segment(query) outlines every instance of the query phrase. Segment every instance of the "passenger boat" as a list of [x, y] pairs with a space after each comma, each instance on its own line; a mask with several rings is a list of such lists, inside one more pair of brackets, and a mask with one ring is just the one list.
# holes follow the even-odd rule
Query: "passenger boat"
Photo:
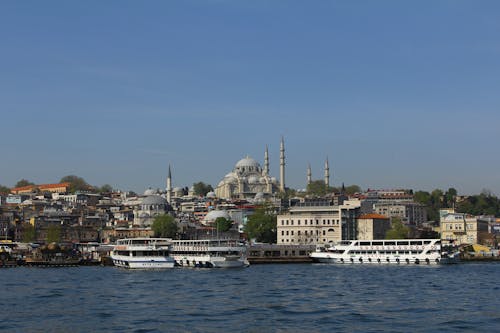
[[172, 240], [171, 254], [175, 260], [176, 265], [184, 267], [227, 268], [244, 267], [249, 265], [247, 258], [247, 246], [239, 240], [229, 239], [206, 239], [204, 240]]
[[160, 238], [132, 238], [117, 240], [111, 255], [112, 261], [115, 266], [133, 269], [150, 269], [173, 268], [175, 264], [174, 258], [170, 256], [170, 249], [171, 243], [170, 239]]
[[459, 260], [459, 253], [450, 253], [442, 251], [440, 239], [406, 239], [404, 240], [358, 240], [344, 241], [322, 245], [317, 247], [316, 251], [310, 254], [311, 259], [315, 262], [340, 264], [344, 263], [393, 264], [444, 264], [457, 263]]

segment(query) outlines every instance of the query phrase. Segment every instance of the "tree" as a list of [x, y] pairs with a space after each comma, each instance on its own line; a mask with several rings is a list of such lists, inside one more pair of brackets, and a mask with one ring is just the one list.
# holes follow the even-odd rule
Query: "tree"
[[97, 192], [102, 193], [109, 193], [113, 191], [113, 187], [111, 185], [107, 184], [104, 185], [99, 188], [97, 188]]
[[250, 215], [244, 229], [246, 233], [250, 239], [254, 239], [258, 242], [271, 243], [276, 243], [277, 239], [277, 218], [275, 214], [271, 212], [268, 206], [263, 206], [255, 210], [254, 214]]
[[61, 236], [61, 227], [58, 225], [50, 225], [47, 230], [47, 236], [46, 241], [47, 243], [51, 243], [56, 242], [56, 243], [60, 242]]
[[410, 231], [408, 227], [404, 226], [400, 218], [394, 217], [391, 222], [392, 226], [386, 233], [386, 239], [403, 239], [408, 238], [409, 232]]
[[73, 193], [79, 191], [86, 191], [92, 188], [83, 178], [73, 175], [69, 175], [62, 178], [61, 177], [60, 183], [68, 182], [70, 185], [69, 192]]
[[345, 188], [345, 194], [351, 195], [356, 193], [360, 193], [362, 190], [360, 186], [356, 185], [351, 185], [346, 187]]
[[220, 232], [225, 232], [229, 230], [232, 227], [233, 223], [233, 222], [223, 217], [217, 217], [214, 223], [216, 227], [216, 229]]
[[210, 185], [203, 182], [198, 182], [193, 184], [194, 190], [194, 194], [198, 196], [206, 196], [207, 193], [213, 191], [213, 187]]
[[175, 237], [178, 231], [178, 226], [173, 217], [169, 215], [163, 214], [155, 217], [152, 225], [152, 229], [154, 232], [155, 237], [171, 238]]
[[35, 228], [32, 224], [26, 223], [23, 227], [23, 236], [22, 238], [24, 243], [29, 243], [35, 241], [36, 237], [36, 233]]
[[23, 179], [19, 180], [16, 184], [15, 187], [23, 187], [31, 185], [35, 185], [34, 183], [29, 181], [25, 179]]
[[331, 193], [335, 190], [331, 187], [326, 185], [323, 180], [315, 180], [310, 182], [307, 186], [307, 194], [315, 196], [324, 196], [328, 193]]
[[7, 186], [0, 185], [0, 193], [6, 194], [10, 193], [10, 188], [6, 187]]

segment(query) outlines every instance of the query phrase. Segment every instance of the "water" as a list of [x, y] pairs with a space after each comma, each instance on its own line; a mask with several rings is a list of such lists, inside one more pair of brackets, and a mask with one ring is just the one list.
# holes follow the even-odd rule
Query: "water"
[[322, 332], [483, 332], [500, 330], [500, 293], [498, 283], [500, 264], [482, 263], [445, 266], [328, 265], [295, 264], [291, 265], [255, 265], [245, 269], [228, 270], [216, 269], [175, 269], [159, 271], [132, 271], [109, 267], [82, 267], [51, 269], [33, 268], [0, 269], [0, 331], [13, 332], [222, 332]]

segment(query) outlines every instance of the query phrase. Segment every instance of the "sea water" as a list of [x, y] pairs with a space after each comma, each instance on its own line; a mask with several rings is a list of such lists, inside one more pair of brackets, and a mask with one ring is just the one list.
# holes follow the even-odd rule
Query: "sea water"
[[23, 267], [0, 270], [0, 331], [15, 332], [279, 332], [500, 332], [500, 264], [491, 263], [441, 266], [349, 265], [306, 264], [256, 265], [240, 269], [184, 269], [178, 268], [155, 271], [135, 271], [109, 267], [34, 268]]

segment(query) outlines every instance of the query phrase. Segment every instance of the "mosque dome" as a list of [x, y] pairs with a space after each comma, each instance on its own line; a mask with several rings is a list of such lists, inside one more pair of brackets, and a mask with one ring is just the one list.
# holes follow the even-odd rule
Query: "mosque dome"
[[214, 223], [217, 218], [222, 217], [228, 220], [231, 220], [231, 218], [227, 211], [221, 210], [212, 210], [204, 217], [203, 222], [204, 224], [213, 223]]
[[145, 190], [144, 195], [144, 196], [148, 196], [155, 195], [156, 193], [156, 191], [151, 188], [149, 188]]
[[260, 166], [258, 162], [252, 158], [248, 156], [244, 158], [237, 162], [235, 168], [249, 167], [260, 168]]
[[207, 198], [215, 198], [216, 196], [215, 192], [211, 191], [212, 192], [208, 192], [206, 195]]
[[166, 205], [166, 203], [167, 203], [165, 199], [158, 195], [150, 195], [142, 199], [142, 204], [145, 205]]

